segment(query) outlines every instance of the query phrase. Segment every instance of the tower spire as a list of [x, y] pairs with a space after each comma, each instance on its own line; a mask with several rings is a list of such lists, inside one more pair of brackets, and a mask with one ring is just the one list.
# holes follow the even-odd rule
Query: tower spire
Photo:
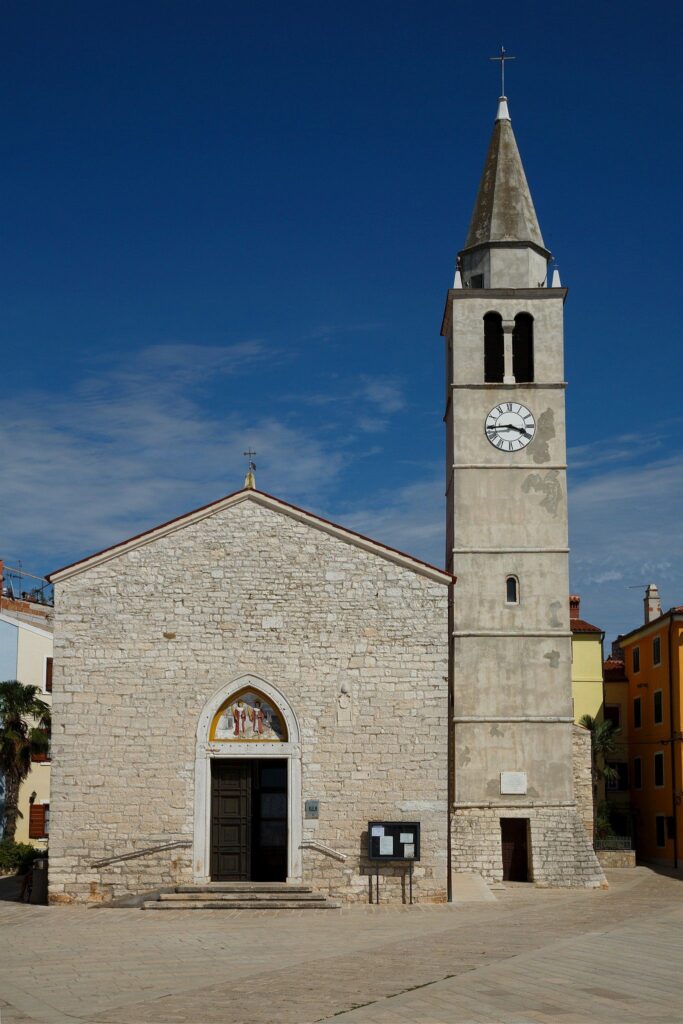
[[[465, 287], [537, 287], [547, 279], [547, 265], [551, 255], [545, 245], [512, 127], [507, 99], [503, 93], [498, 102], [496, 118], [464, 247], [461, 253], [463, 283]], [[495, 60], [510, 60], [504, 54]]]

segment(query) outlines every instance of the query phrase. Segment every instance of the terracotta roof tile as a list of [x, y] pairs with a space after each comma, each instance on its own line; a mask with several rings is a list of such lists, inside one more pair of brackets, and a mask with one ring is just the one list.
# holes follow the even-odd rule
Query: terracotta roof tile
[[600, 634], [603, 632], [600, 628], [581, 619], [577, 618], [570, 618], [570, 626], [573, 633], [595, 633]]
[[628, 682], [628, 678], [625, 671], [625, 664], [623, 660], [611, 657], [604, 661], [603, 668], [604, 680], [607, 682]]

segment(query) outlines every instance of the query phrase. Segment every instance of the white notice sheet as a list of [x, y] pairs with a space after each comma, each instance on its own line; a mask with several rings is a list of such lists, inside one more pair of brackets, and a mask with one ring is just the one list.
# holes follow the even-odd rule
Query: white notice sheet
[[371, 835], [374, 837], [380, 837], [384, 836], [384, 826], [372, 826]]
[[389, 836], [382, 836], [380, 839], [380, 855], [391, 855], [393, 852], [393, 837]]

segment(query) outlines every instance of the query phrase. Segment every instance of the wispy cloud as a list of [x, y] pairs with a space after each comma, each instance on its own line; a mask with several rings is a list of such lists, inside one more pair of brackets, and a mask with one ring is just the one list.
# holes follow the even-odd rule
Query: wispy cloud
[[355, 397], [365, 400], [375, 406], [381, 411], [387, 414], [392, 414], [403, 409], [406, 404], [402, 388], [398, 382], [394, 380], [364, 377]]
[[573, 472], [579, 472], [584, 470], [593, 471], [600, 466], [615, 466], [634, 463], [665, 453], [670, 445], [671, 438], [683, 427], [683, 419], [677, 418], [657, 425], [650, 430], [603, 437], [599, 440], [583, 445], [573, 446], [568, 449], [568, 460]]
[[407, 483], [395, 489], [380, 488], [363, 502], [348, 506], [344, 509], [341, 519], [344, 524], [359, 532], [439, 566], [444, 565], [444, 536], [445, 506], [443, 494], [443, 477], [435, 467], [428, 467], [431, 472], [428, 478]]
[[300, 393], [290, 393], [280, 396], [282, 402], [305, 406], [335, 409], [347, 429], [357, 429], [364, 433], [381, 432], [386, 429], [392, 416], [406, 408], [407, 404], [402, 383], [391, 377], [363, 376], [351, 379], [345, 378], [340, 374], [330, 375], [326, 388]]
[[269, 488], [310, 501], [320, 500], [344, 466], [345, 455], [311, 430], [265, 415], [252, 415], [248, 401], [220, 412], [204, 401], [206, 390], [222, 377], [256, 371], [271, 355], [260, 341], [228, 346], [168, 345], [146, 348], [124, 361], [100, 366], [65, 395], [25, 395], [5, 403], [0, 432], [3, 486], [0, 492], [1, 521], [0, 548], [7, 559], [25, 558], [27, 550], [47, 570], [59, 562], [105, 545], [213, 499], [241, 485], [241, 453], [250, 445], [262, 454], [256, 459], [266, 472]]
[[622, 468], [604, 469], [569, 483], [572, 588], [580, 591], [598, 625], [604, 626], [611, 635], [634, 628], [640, 620], [641, 608], [639, 588], [650, 582], [658, 582], [664, 604], [678, 604], [683, 596], [683, 536], [680, 529], [683, 504], [683, 456], [677, 455]]

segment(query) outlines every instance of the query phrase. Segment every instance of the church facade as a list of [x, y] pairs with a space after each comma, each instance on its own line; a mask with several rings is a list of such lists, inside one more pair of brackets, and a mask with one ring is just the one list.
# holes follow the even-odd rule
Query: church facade
[[[447, 896], [448, 701], [447, 614], [450, 575], [254, 490], [247, 489], [54, 575], [58, 626], [55, 679], [50, 890], [52, 900], [99, 900], [176, 884], [236, 880], [304, 882], [346, 900], [367, 900], [375, 873], [364, 838], [370, 819], [420, 821], [422, 858], [414, 864], [414, 889], [421, 899], [441, 901]], [[405, 865], [382, 865], [382, 899], [401, 899], [407, 880]]]
[[[479, 872], [489, 881], [518, 878], [546, 885], [596, 886], [605, 883], [575, 801], [571, 699], [562, 322], [565, 290], [547, 279], [549, 262], [518, 153], [505, 100], [501, 99], [470, 230], [446, 304], [442, 333], [446, 341], [446, 570], [440, 570], [247, 486], [244, 490], [52, 574], [56, 589], [50, 897], [54, 902], [100, 900], [177, 884], [229, 881], [303, 882], [348, 901], [370, 899], [378, 863], [369, 858], [368, 822], [405, 823], [400, 858], [381, 863], [383, 899], [405, 899], [408, 867], [418, 901], [444, 901], [458, 872]], [[407, 834], [419, 822], [419, 847]], [[393, 840], [378, 829], [386, 854]]]

